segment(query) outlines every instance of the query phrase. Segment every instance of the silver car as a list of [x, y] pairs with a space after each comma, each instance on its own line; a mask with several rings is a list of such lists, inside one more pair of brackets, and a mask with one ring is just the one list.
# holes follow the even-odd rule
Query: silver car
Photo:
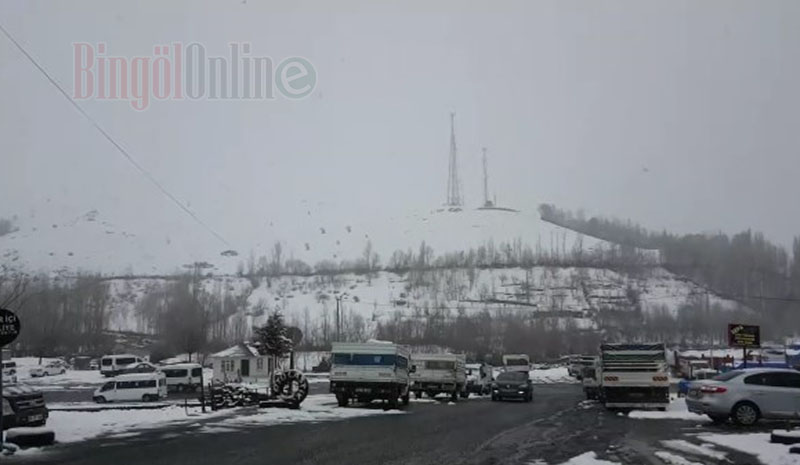
[[800, 371], [785, 369], [747, 369], [727, 372], [709, 380], [694, 381], [689, 386], [686, 401], [689, 411], [707, 415], [715, 422], [725, 422], [730, 418], [736, 423], [742, 425], [752, 425], [760, 419], [780, 419], [797, 418], [800, 413]]

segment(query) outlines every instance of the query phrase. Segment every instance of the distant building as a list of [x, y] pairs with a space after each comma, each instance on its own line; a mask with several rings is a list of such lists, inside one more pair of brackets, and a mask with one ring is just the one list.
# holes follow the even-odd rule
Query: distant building
[[271, 356], [261, 354], [256, 346], [246, 342], [243, 342], [211, 355], [210, 359], [213, 367], [213, 380], [229, 383], [241, 382], [246, 383], [265, 383], [269, 384], [272, 373], [283, 364]]

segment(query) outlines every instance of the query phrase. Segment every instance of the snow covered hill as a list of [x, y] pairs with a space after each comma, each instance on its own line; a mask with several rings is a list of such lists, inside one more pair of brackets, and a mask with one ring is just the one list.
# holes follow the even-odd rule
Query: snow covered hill
[[[180, 220], [156, 230], [129, 224], [122, 226], [111, 221], [103, 213], [94, 210], [73, 218], [54, 219], [32, 216], [18, 219], [16, 232], [0, 237], [0, 258], [6, 266], [34, 272], [43, 271], [70, 274], [80, 271], [117, 275], [130, 274], [141, 275], [170, 274], [193, 262], [212, 263], [214, 273], [233, 274], [238, 265], [250, 256], [269, 256], [275, 243], [281, 242], [284, 258], [299, 259], [312, 266], [322, 260], [353, 260], [362, 257], [368, 242], [385, 264], [395, 250], [416, 250], [423, 241], [438, 255], [475, 248], [492, 242], [496, 245], [517, 241], [533, 250], [561, 256], [579, 247], [586, 252], [610, 248], [611, 244], [541, 220], [535, 210], [517, 212], [496, 210], [474, 210], [450, 211], [444, 208], [400, 214], [381, 212], [362, 212], [355, 218], [335, 214], [320, 207], [316, 210], [304, 205], [299, 207], [295, 218], [287, 221], [265, 220], [257, 229], [242, 225], [242, 240], [229, 248], [202, 229], [185, 227]], [[233, 248], [239, 256], [221, 252]]]
[[[229, 317], [247, 329], [264, 322], [269, 312], [279, 308], [289, 322], [301, 328], [326, 324], [333, 325], [336, 300], [340, 299], [346, 324], [357, 319], [367, 333], [381, 320], [396, 318], [423, 318], [430, 312], [439, 311], [443, 317], [455, 317], [459, 311], [472, 314], [485, 310], [496, 312], [529, 312], [533, 315], [558, 319], [584, 329], [598, 328], [598, 315], [603, 311], [629, 311], [637, 306], [646, 312], [659, 308], [675, 313], [681, 305], [700, 302], [706, 295], [705, 289], [657, 267], [636, 276], [601, 268], [535, 267], [531, 269], [450, 269], [400, 274], [380, 272], [369, 275], [347, 274], [324, 276], [289, 276], [254, 279], [232, 276], [217, 276], [204, 279], [201, 284], [206, 292], [228, 302], [240, 297], [247, 303]], [[169, 282], [165, 279], [138, 278], [109, 280], [111, 297], [109, 329], [150, 333], [152, 327], [141, 304], [143, 297]], [[736, 309], [738, 304], [710, 294], [708, 303], [728, 309]]]

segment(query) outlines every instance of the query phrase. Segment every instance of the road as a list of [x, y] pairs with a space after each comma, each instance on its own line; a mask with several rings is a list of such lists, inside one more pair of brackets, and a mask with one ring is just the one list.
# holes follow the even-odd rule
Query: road
[[[696, 430], [696, 423], [681, 421], [653, 421], [628, 419], [583, 402], [580, 387], [575, 385], [538, 385], [533, 403], [495, 403], [486, 399], [462, 401], [455, 405], [444, 403], [412, 403], [405, 414], [372, 416], [317, 423], [303, 423], [257, 427], [250, 426], [211, 434], [194, 434], [193, 429], [202, 427], [202, 420], [195, 425], [160, 429], [125, 438], [100, 438], [76, 444], [58, 446], [50, 453], [14, 458], [12, 462], [70, 465], [103, 465], [114, 464], [137, 465], [215, 465], [234, 464], [239, 465], [360, 464], [460, 464], [475, 465], [544, 463], [557, 464], [588, 451], [596, 451], [602, 458], [625, 464], [663, 464], [652, 456], [664, 439], [686, 438], [687, 430]], [[754, 463], [751, 458], [730, 454], [733, 463]], [[702, 463], [717, 463], [705, 457]]]

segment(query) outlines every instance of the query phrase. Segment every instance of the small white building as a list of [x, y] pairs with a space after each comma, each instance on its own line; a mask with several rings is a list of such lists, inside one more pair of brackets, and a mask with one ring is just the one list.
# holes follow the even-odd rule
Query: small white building
[[279, 365], [273, 357], [261, 354], [255, 346], [248, 343], [240, 343], [210, 356], [213, 368], [213, 379], [219, 381], [227, 383], [260, 383], [269, 384], [271, 375], [275, 371], [276, 365]]

